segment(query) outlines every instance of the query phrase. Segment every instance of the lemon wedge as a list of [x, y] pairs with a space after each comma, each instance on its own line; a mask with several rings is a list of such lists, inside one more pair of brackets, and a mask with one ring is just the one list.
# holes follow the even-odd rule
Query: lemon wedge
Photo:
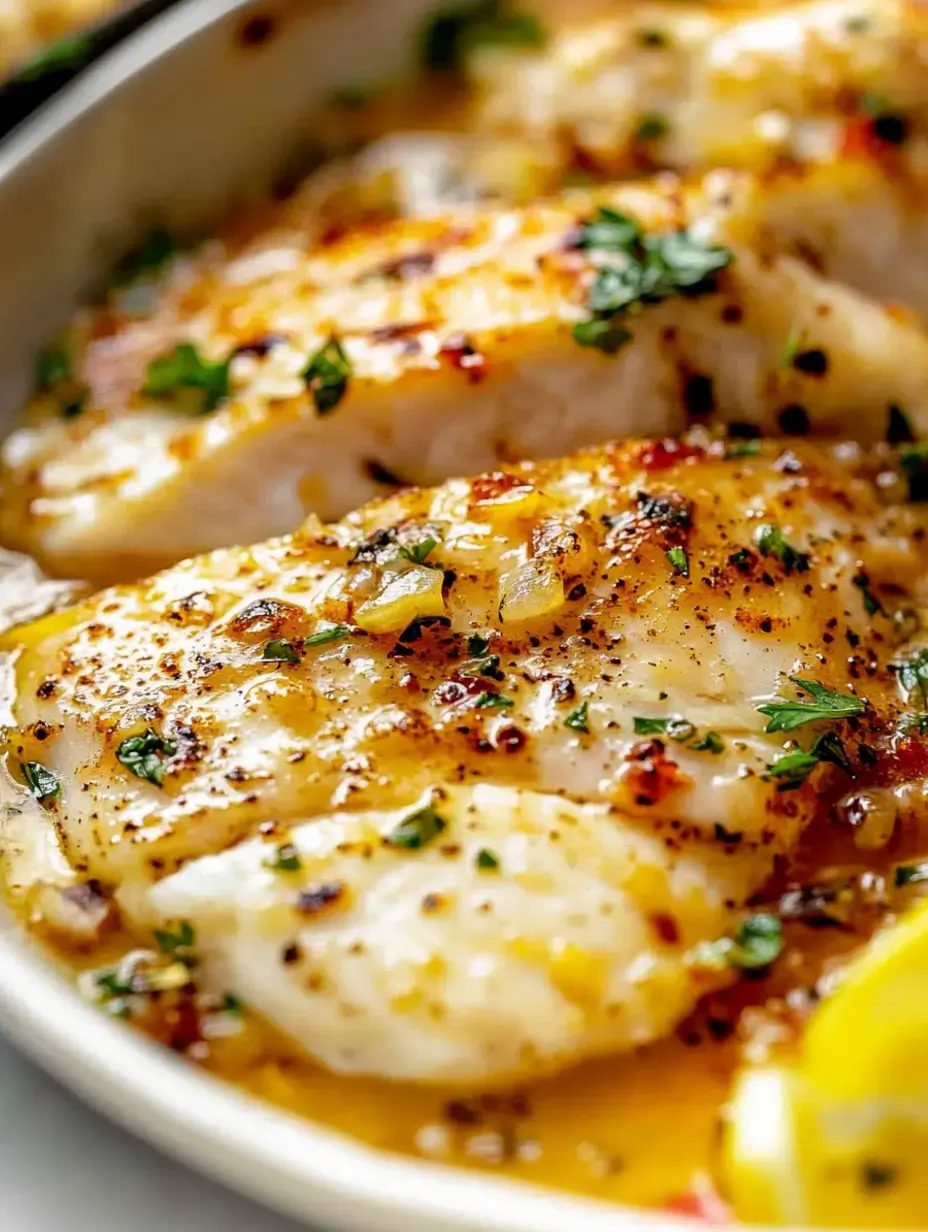
[[926, 902], [876, 940], [849, 970], [840, 987], [812, 1017], [796, 1065], [747, 1068], [737, 1079], [730, 1104], [724, 1147], [724, 1163], [728, 1192], [737, 1216], [744, 1221], [783, 1225], [901, 1228], [928, 1227], [928, 906]]

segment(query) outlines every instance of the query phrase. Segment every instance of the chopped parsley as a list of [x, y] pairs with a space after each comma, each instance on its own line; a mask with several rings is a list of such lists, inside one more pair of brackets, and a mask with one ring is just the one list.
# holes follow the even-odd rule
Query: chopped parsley
[[928, 734], [928, 714], [920, 714], [908, 713], [902, 715], [899, 720], [897, 727], [897, 733], [904, 735], [911, 735], [915, 733], [923, 736]]
[[913, 865], [904, 865], [896, 867], [894, 874], [894, 883], [896, 887], [901, 888], [913, 884], [928, 882], [928, 861]]
[[613, 356], [625, 345], [632, 340], [631, 332], [607, 319], [592, 318], [586, 321], [576, 323], [572, 328], [573, 340], [582, 346], [594, 348]]
[[590, 731], [588, 719], [588, 702], [584, 701], [568, 714], [564, 720], [564, 726], [572, 730], [583, 733], [589, 734]]
[[347, 390], [352, 371], [350, 362], [338, 339], [332, 336], [310, 359], [303, 373], [303, 379], [310, 391], [318, 414], [325, 415], [333, 411], [340, 404]]
[[57, 402], [63, 418], [68, 419], [76, 417], [84, 410], [89, 393], [87, 387], [76, 380], [73, 375], [71, 355], [66, 350], [59, 348], [51, 348], [39, 353], [35, 367], [36, 384], [40, 392], [53, 395]]
[[853, 584], [861, 591], [865, 610], [869, 616], [880, 614], [887, 618], [888, 614], [879, 599], [870, 588], [870, 580], [867, 574], [860, 572], [852, 580]]
[[730, 460], [756, 456], [761, 453], [762, 443], [759, 437], [741, 440], [727, 440], [725, 448], [725, 459]]
[[788, 576], [794, 571], [801, 573], [810, 569], [810, 558], [808, 554], [799, 551], [786, 541], [781, 530], [773, 524], [762, 524], [755, 533], [755, 541], [763, 557], [773, 556], [780, 560]]
[[817, 737], [808, 753], [798, 749], [783, 754], [769, 769], [766, 777], [777, 780], [777, 791], [795, 790], [801, 787], [815, 768], [819, 765], [827, 762], [835, 765], [850, 774], [853, 770], [841, 740], [832, 732]]
[[745, 919], [738, 928], [733, 937], [725, 937], [698, 945], [693, 952], [693, 961], [696, 965], [723, 970], [727, 965], [749, 971], [763, 971], [770, 967], [779, 956], [783, 948], [782, 924], [778, 916], [768, 913], [759, 913]]
[[344, 624], [337, 624], [319, 631], [305, 638], [303, 643], [305, 647], [316, 647], [332, 643], [352, 633], [352, 627]]
[[914, 442], [899, 455], [899, 466], [908, 479], [909, 493], [909, 500], [916, 503], [923, 503], [928, 502], [928, 442]]
[[285, 639], [269, 640], [264, 646], [262, 657], [265, 661], [284, 662], [293, 664], [300, 662], [300, 656], [290, 641]]
[[663, 734], [676, 741], [686, 741], [696, 735], [696, 728], [693, 723], [679, 715], [675, 715], [664, 718], [649, 718], [638, 716], [633, 718], [634, 731], [636, 735], [642, 735]]
[[55, 348], [49, 348], [38, 355], [36, 362], [36, 382], [40, 390], [49, 391], [70, 377], [72, 369], [71, 358], [66, 350]]
[[287, 872], [293, 872], [300, 871], [303, 866], [299, 852], [292, 843], [278, 845], [272, 859], [266, 861], [266, 866], [274, 871]]
[[678, 742], [693, 741], [688, 745], [693, 751], [719, 754], [724, 751], [724, 743], [716, 731], [708, 731], [705, 736], [698, 740], [694, 739], [698, 733], [694, 724], [680, 715], [673, 715], [663, 718], [653, 718], [638, 716], [633, 717], [634, 734], [639, 735], [664, 735]]
[[82, 34], [77, 34], [60, 39], [28, 60], [21, 66], [16, 75], [17, 79], [24, 81], [35, 81], [52, 74], [74, 74], [85, 66], [93, 55], [93, 44], [90, 38]]
[[36, 800], [48, 799], [58, 796], [60, 791], [60, 785], [57, 776], [50, 770], [41, 764], [33, 761], [27, 761], [22, 764], [23, 779]]
[[229, 395], [229, 361], [212, 361], [203, 358], [192, 343], [180, 343], [170, 353], [156, 358], [149, 363], [142, 391], [145, 395], [158, 398], [175, 398], [183, 391], [189, 391], [199, 413], [210, 413]]
[[[714, 289], [716, 276], [732, 262], [731, 250], [706, 244], [684, 231], [658, 235], [646, 235], [635, 220], [613, 209], [602, 207], [593, 218], [581, 224], [576, 246], [591, 252], [597, 273], [589, 293], [587, 306], [592, 319], [574, 326], [573, 335], [577, 343], [613, 353], [627, 340], [625, 328], [617, 327], [614, 319], [646, 304], [660, 303], [677, 294], [698, 294]], [[599, 260], [596, 254], [619, 254], [625, 259], [619, 264]]]
[[585, 250], [624, 253], [640, 242], [642, 234], [639, 224], [626, 215], [607, 207], [601, 207], [595, 217], [582, 223], [576, 246]]
[[500, 681], [505, 677], [500, 668], [500, 660], [499, 655], [489, 653], [489, 640], [477, 634], [469, 636], [467, 643], [468, 651], [471, 658], [464, 662], [458, 670], [460, 675], [471, 676], [480, 676]]
[[177, 932], [166, 930], [154, 930], [154, 937], [161, 952], [184, 961], [184, 955], [189, 953], [195, 945], [195, 931], [187, 920], [179, 921]]
[[709, 752], [713, 754], [721, 754], [724, 750], [724, 743], [717, 731], [709, 730], [704, 737], [688, 746], [694, 751]]
[[634, 134], [633, 138], [636, 142], [645, 143], [661, 140], [668, 136], [671, 127], [666, 117], [660, 114], [652, 113], [641, 117]]
[[791, 681], [812, 698], [812, 701], [778, 699], [758, 707], [759, 713], [771, 719], [764, 731], [770, 732], [791, 731], [810, 722], [833, 721], [863, 714], [866, 708], [866, 702], [858, 697], [835, 692], [816, 682], [790, 676]]
[[666, 550], [666, 555], [676, 574], [686, 579], [690, 577], [689, 564], [689, 559], [686, 550], [680, 546], [676, 546]]
[[928, 647], [917, 652], [901, 663], [897, 665], [897, 674], [900, 685], [907, 694], [911, 694], [917, 691], [921, 696], [923, 708], [928, 710]]
[[435, 810], [431, 805], [427, 805], [407, 815], [383, 840], [389, 846], [411, 849], [420, 849], [438, 837], [447, 827], [447, 823]]
[[174, 741], [166, 740], [155, 732], [152, 728], [148, 728], [143, 734], [127, 738], [120, 743], [116, 750], [116, 759], [133, 774], [160, 787], [163, 783], [164, 771], [164, 759], [173, 755], [178, 750]]
[[483, 871], [497, 871], [500, 867], [500, 859], [494, 852], [483, 847], [477, 854], [475, 862], [477, 869]]
[[244, 1012], [244, 1006], [241, 1000], [236, 997], [231, 993], [227, 993], [224, 998], [220, 1007], [220, 1012], [237, 1017], [241, 1017]]
[[133, 991], [131, 983], [121, 978], [115, 969], [111, 969], [96, 973], [95, 977], [95, 984], [110, 998], [129, 996]]
[[475, 707], [485, 709], [494, 709], [511, 708], [515, 705], [512, 700], [502, 695], [489, 692], [484, 692], [478, 696]]
[[118, 285], [133, 281], [143, 276], [151, 276], [162, 272], [175, 257], [177, 249], [174, 239], [170, 232], [163, 228], [151, 228], [138, 246], [125, 255], [116, 267], [115, 276]]
[[805, 335], [805, 329], [792, 329], [780, 355], [780, 369], [791, 369], [804, 341]]
[[735, 934], [733, 941], [733, 947], [729, 954], [729, 961], [738, 968], [749, 970], [763, 969], [770, 966], [781, 953], [783, 946], [782, 924], [778, 917], [769, 913], [759, 913], [744, 920]]
[[500, 0], [466, 0], [462, 3], [447, 5], [430, 16], [423, 27], [420, 46], [420, 60], [425, 70], [435, 72], [460, 72], [464, 67], [471, 52], [482, 45], [536, 48], [546, 43], [545, 30], [534, 15], [514, 8]]
[[413, 563], [421, 565], [425, 564], [429, 556], [439, 542], [435, 538], [429, 537], [419, 543], [409, 546], [400, 546], [399, 551], [400, 556]]

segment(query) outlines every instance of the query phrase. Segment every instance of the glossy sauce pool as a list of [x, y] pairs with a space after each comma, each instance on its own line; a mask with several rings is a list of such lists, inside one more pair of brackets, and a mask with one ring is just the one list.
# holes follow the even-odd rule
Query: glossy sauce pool
[[[822, 986], [890, 915], [871, 901], [846, 925], [797, 923], [786, 925], [787, 946], [772, 972], [760, 978], [744, 978], [728, 992], [712, 994], [670, 1039], [622, 1057], [592, 1061], [516, 1089], [476, 1092], [337, 1076], [308, 1061], [246, 1006], [234, 1034], [204, 1040], [195, 1027], [170, 1011], [148, 1032], [195, 1063], [264, 1100], [384, 1150], [425, 1157], [616, 1202], [684, 1210], [725, 1190], [717, 1166], [725, 1103], [738, 1065], [793, 1049]], [[792, 885], [883, 877], [912, 845], [896, 841], [878, 855], [856, 852], [848, 834], [825, 824], [815, 849], [809, 848], [787, 879]], [[8, 888], [32, 932], [74, 973], [108, 964], [146, 940], [112, 929], [91, 949], [67, 947], [29, 920], [29, 907], [12, 878]]]

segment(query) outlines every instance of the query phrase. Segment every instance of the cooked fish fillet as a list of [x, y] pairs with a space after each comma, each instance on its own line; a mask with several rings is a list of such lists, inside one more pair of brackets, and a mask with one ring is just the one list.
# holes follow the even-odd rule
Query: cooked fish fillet
[[685, 168], [725, 164], [761, 168], [784, 158], [828, 162], [863, 140], [894, 152], [903, 147], [914, 163], [923, 165], [928, 114], [928, 18], [919, 0], [805, 0], [768, 6], [726, 9], [704, 4], [648, 3], [612, 6], [594, 19], [572, 22], [540, 50], [485, 47], [469, 58], [469, 72], [480, 98], [474, 128], [530, 137], [545, 150], [548, 159], [613, 174], [641, 163]]
[[[770, 431], [848, 431], [863, 439], [882, 439], [891, 405], [903, 408], [916, 432], [928, 429], [928, 341], [902, 311], [873, 303], [777, 249], [810, 253], [827, 274], [857, 280], [870, 291], [914, 284], [905, 272], [927, 237], [923, 211], [901, 201], [895, 183], [865, 163], [767, 182], [720, 172], [685, 187], [672, 179], [558, 199], [517, 210], [459, 209], [434, 218], [365, 225], [316, 243], [306, 201], [237, 250], [211, 245], [191, 265], [180, 261], [149, 314], [139, 319], [122, 291], [74, 326], [72, 372], [55, 379], [5, 445], [1, 527], [8, 541], [33, 553], [54, 571], [105, 580], [124, 578], [204, 549], [290, 531], [309, 510], [330, 518], [401, 483], [431, 483], [522, 457], [546, 456], [621, 434], [674, 431], [713, 416]], [[669, 286], [630, 299], [602, 346], [578, 344], [570, 327], [588, 328], [601, 281], [653, 275], [665, 259], [673, 265]], [[648, 233], [631, 256], [595, 221], [602, 206], [622, 212]]]
[[[885, 446], [869, 456], [857, 447], [712, 442], [704, 431], [687, 441], [633, 443], [399, 495], [327, 527], [313, 519], [294, 536], [189, 561], [142, 584], [113, 589], [13, 633], [19, 687], [9, 765], [38, 763], [60, 786], [47, 800], [66, 858], [79, 875], [112, 889], [135, 924], [191, 924], [205, 980], [252, 1003], [309, 1052], [334, 1068], [428, 1081], [524, 1075], [663, 1035], [711, 982], [732, 977], [692, 967], [691, 947], [726, 933], [806, 827], [892, 744], [881, 782], [906, 777], [894, 722], [902, 706], [891, 663], [924, 598], [926, 548], [915, 506], [888, 503], [900, 486]], [[805, 699], [821, 688], [832, 701], [795, 731], [765, 729], [770, 698]]]

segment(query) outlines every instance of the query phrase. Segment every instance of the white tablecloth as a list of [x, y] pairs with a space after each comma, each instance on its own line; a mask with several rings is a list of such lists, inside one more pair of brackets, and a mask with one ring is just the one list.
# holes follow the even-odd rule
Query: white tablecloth
[[296, 1224], [268, 1212], [177, 1165], [89, 1110], [0, 1039], [0, 1227], [3, 1232], [299, 1232]]

